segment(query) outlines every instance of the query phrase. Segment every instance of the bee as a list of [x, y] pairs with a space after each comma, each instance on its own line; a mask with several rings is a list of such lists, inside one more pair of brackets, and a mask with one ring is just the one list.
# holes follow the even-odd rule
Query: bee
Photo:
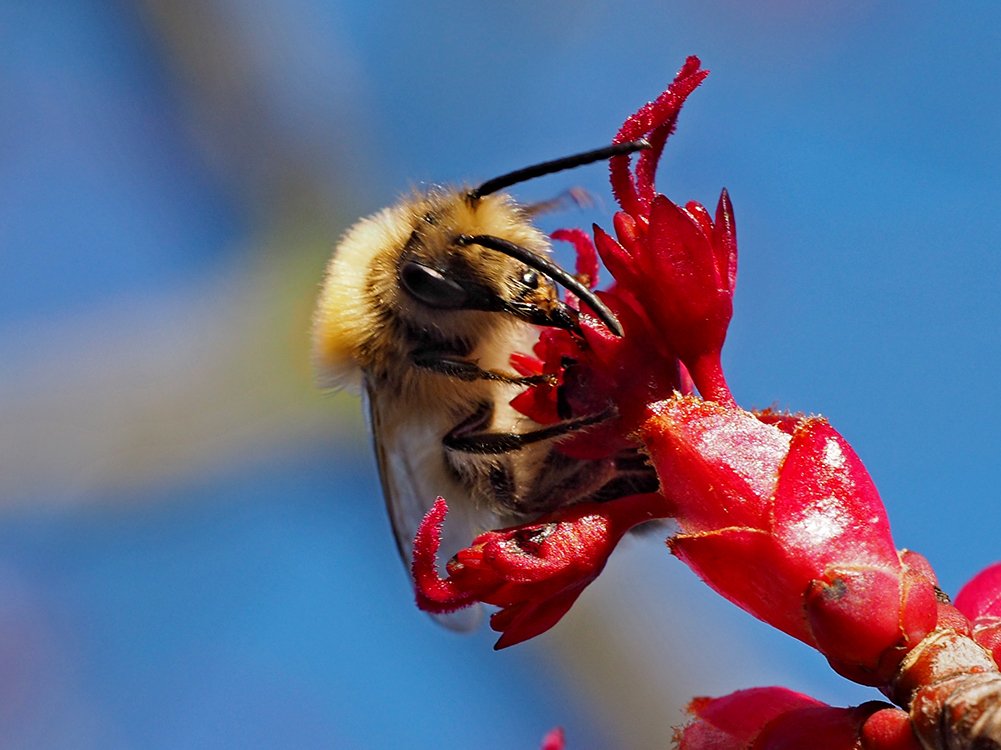
[[[549, 376], [520, 376], [510, 371], [508, 359], [513, 351], [530, 351], [542, 325], [580, 333], [577, 311], [561, 301], [557, 285], [574, 293], [616, 335], [623, 334], [618, 320], [589, 287], [549, 259], [549, 240], [531, 221], [547, 204], [521, 206], [504, 189], [526, 180], [648, 147], [645, 141], [622, 143], [535, 165], [499, 176], [474, 188], [435, 188], [415, 194], [351, 226], [335, 249], [322, 284], [313, 324], [313, 357], [321, 386], [358, 388], [365, 398], [384, 497], [399, 553], [408, 565], [414, 536], [422, 518], [438, 495], [447, 497], [451, 509], [443, 531], [442, 551], [450, 556], [484, 530], [522, 523], [565, 505], [656, 489], [656, 477], [649, 471], [635, 472], [636, 456], [593, 460], [572, 459], [554, 448], [560, 438], [614, 416], [613, 410], [575, 416], [545, 427], [516, 412], [508, 403], [521, 391]], [[460, 630], [470, 628], [478, 617], [466, 610], [444, 616], [445, 624]]]

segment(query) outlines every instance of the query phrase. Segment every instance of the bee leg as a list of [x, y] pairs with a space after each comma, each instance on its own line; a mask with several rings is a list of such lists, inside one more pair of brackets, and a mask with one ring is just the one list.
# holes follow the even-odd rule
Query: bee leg
[[413, 352], [410, 360], [415, 366], [464, 381], [486, 380], [499, 381], [507, 384], [528, 386], [546, 383], [555, 383], [555, 376], [546, 374], [527, 376], [520, 376], [504, 373], [500, 371], [481, 368], [474, 363], [441, 351], [426, 349]]
[[475, 432], [470, 431], [473, 427], [468, 421], [461, 424], [448, 433], [442, 441], [445, 448], [456, 451], [484, 455], [493, 455], [512, 452], [532, 443], [558, 438], [584, 428], [607, 420], [616, 416], [617, 410], [612, 406], [601, 412], [564, 421], [525, 433], [509, 433]]

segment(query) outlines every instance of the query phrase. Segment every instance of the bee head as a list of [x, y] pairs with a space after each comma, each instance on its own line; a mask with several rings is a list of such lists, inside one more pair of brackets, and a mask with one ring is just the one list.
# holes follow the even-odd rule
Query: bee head
[[452, 189], [420, 193], [355, 224], [341, 240], [329, 263], [314, 317], [313, 334], [314, 361], [322, 384], [336, 386], [357, 384], [359, 372], [400, 356], [391, 352], [415, 341], [463, 349], [512, 324], [515, 318], [543, 324], [573, 324], [553, 284], [543, 273], [511, 256], [461, 239], [479, 235], [499, 237], [541, 259], [548, 250], [547, 238], [529, 222], [529, 216], [506, 195], [493, 195], [469, 201], [467, 191]]
[[576, 313], [561, 303], [554, 281], [566, 281], [580, 288], [578, 282], [548, 259], [548, 241], [530, 222], [526, 213], [503, 194], [471, 199], [465, 193], [449, 195], [448, 200], [426, 202], [399, 258], [397, 280], [402, 294], [401, 307], [410, 312], [421, 326], [440, 325], [459, 335], [466, 321], [477, 326], [483, 325], [483, 315], [474, 313], [502, 313], [531, 323], [571, 329], [576, 329]]
[[313, 333], [314, 359], [323, 384], [338, 385], [357, 383], [359, 371], [391, 357], [388, 352], [403, 335], [430, 343], [470, 343], [516, 319], [533, 324], [580, 331], [577, 312], [560, 301], [556, 285], [565, 287], [586, 303], [615, 335], [623, 333], [614, 315], [592, 291], [549, 259], [547, 238], [532, 225], [529, 213], [500, 191], [519, 182], [649, 147], [645, 140], [617, 144], [516, 170], [465, 190], [434, 190], [412, 197], [355, 224], [340, 242], [329, 264], [314, 318]]
[[427, 226], [415, 228], [402, 255], [398, 273], [399, 285], [411, 299], [433, 310], [501, 312], [533, 324], [579, 331], [577, 312], [560, 301], [556, 284], [562, 285], [584, 300], [617, 336], [623, 332], [614, 316], [592, 291], [549, 259], [547, 239], [530, 223], [528, 215], [504, 194], [481, 196], [471, 191], [426, 212], [421, 218]]

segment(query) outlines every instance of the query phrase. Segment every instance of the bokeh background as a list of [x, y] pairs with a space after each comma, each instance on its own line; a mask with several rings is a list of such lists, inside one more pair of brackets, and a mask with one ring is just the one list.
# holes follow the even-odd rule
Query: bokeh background
[[[736, 206], [742, 265], [725, 365], [741, 403], [826, 413], [861, 453], [883, 492], [899, 544], [926, 552], [950, 592], [999, 555], [997, 496], [1001, 154], [1001, 7], [994, 3], [869, 3], [586, 1], [475, 3], [308, 0], [134, 2], [8, 0], [0, 5], [0, 745], [6, 748], [535, 748], [546, 730], [563, 723], [573, 750], [665, 747], [689, 696], [780, 683], [842, 705], [876, 697], [835, 677], [819, 656], [719, 600], [667, 554], [659, 538], [632, 540], [558, 628], [528, 644], [494, 654], [488, 631], [464, 638], [438, 629], [414, 607], [388, 531], [358, 404], [349, 395], [319, 395], [311, 383], [307, 343], [309, 315], [325, 258], [347, 224], [419, 184], [483, 179], [525, 164], [606, 143], [626, 114], [662, 90], [686, 55], [697, 52], [714, 74], [691, 99], [663, 163], [659, 187], [677, 200], [712, 202], [726, 184]], [[518, 187], [518, 196], [533, 201], [581, 184], [601, 200], [596, 208], [547, 218], [545, 227], [607, 222], [613, 207], [600, 165]]]

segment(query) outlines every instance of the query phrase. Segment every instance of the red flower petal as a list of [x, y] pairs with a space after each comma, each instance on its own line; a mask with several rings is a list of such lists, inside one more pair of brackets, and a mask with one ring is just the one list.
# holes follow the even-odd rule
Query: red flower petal
[[632, 278], [636, 272], [633, 263], [633, 258], [625, 248], [595, 224], [593, 231], [597, 251], [608, 270], [619, 282], [625, 282]]
[[[622, 210], [613, 215], [613, 226], [626, 258], [631, 259], [641, 250], [642, 234], [640, 227], [632, 216]], [[592, 225], [596, 234], [602, 230], [596, 225]]]
[[808, 696], [780, 687], [766, 687], [741, 690], [716, 699], [702, 698], [694, 700], [688, 705], [688, 711], [696, 720], [681, 730], [678, 740], [678, 750], [744, 750], [767, 723], [787, 712], [802, 708], [822, 706], [820, 702]]
[[593, 288], [597, 285], [599, 270], [598, 258], [594, 244], [589, 236], [582, 229], [560, 229], [551, 233], [551, 239], [569, 242], [576, 248], [576, 275], [588, 288]]
[[778, 481], [778, 471], [789, 449], [790, 436], [762, 422], [749, 413], [690, 397], [683, 397], [661, 402], [650, 407], [651, 418], [643, 425], [641, 434], [667, 490], [678, 507], [677, 519], [685, 534], [733, 527], [767, 530], [770, 525], [770, 500]]
[[640, 156], [640, 162], [635, 179], [630, 169], [630, 157], [626, 155], [613, 157], [609, 163], [613, 194], [626, 212], [638, 216], [645, 216], [654, 190], [654, 176], [664, 142], [672, 130], [683, 103], [708, 74], [707, 70], [700, 70], [701, 63], [697, 57], [690, 56], [669, 87], [654, 101], [643, 106], [623, 124], [612, 142], [619, 143], [629, 141], [645, 136], [650, 136], [651, 148]]
[[954, 602], [955, 606], [964, 614], [972, 620], [990, 616], [1001, 617], [1001, 563], [995, 563], [975, 575], [961, 590], [957, 595]]
[[[805, 609], [815, 645], [826, 656], [836, 671], [859, 683], [880, 686], [891, 680], [908, 644], [900, 633], [901, 607], [901, 581], [899, 572], [889, 569], [865, 568], [857, 570], [830, 568], [823, 578], [812, 581], [805, 597]], [[933, 594], [929, 591], [926, 609], [918, 613], [925, 616], [925, 628], [922, 636], [934, 627], [935, 606]]]
[[529, 376], [538, 375], [543, 373], [543, 361], [536, 357], [520, 352], [514, 352], [509, 356], [509, 361], [513, 369], [521, 376]]
[[752, 750], [801, 750], [808, 747], [812, 750], [858, 750], [862, 724], [877, 707], [887, 705], [882, 703], [870, 703], [854, 708], [841, 708], [826, 706], [794, 710], [777, 717], [764, 728], [751, 746]]
[[732, 292], [735, 287], [737, 268], [737, 252], [735, 220], [732, 205], [727, 190], [723, 188], [717, 206], [712, 237], [712, 244], [716, 251], [717, 257], [717, 267], [720, 269], [727, 288]]
[[990, 651], [997, 662], [1001, 664], [1001, 563], [996, 563], [980, 572], [964, 586], [955, 599], [955, 607], [970, 619], [972, 626], [972, 635], [979, 644]]
[[414, 577], [418, 608], [433, 613], [447, 613], [473, 604], [477, 599], [468, 592], [460, 590], [450, 580], [441, 578], [438, 574], [436, 560], [441, 541], [441, 530], [447, 511], [447, 505], [443, 497], [438, 497], [423, 519], [418, 529], [413, 546], [411, 570]]
[[694, 535], [678, 534], [669, 541], [670, 550], [711, 587], [725, 598], [761, 620], [804, 642], [813, 645], [813, 638], [807, 626], [803, 612], [802, 593], [805, 586], [801, 578], [792, 578], [787, 574], [788, 564], [780, 548], [766, 531], [744, 528], [725, 528], [714, 532], [706, 532]]
[[[852, 708], [836, 708], [784, 688], [772, 687], [739, 691], [717, 699], [698, 699], [689, 706], [689, 711], [697, 718], [677, 734], [678, 750], [803, 750], [858, 750], [863, 726], [872, 717], [884, 711], [887, 703], [871, 702]], [[890, 745], [867, 745], [867, 750], [912, 750], [908, 747]], [[886, 726], [884, 721], [874, 727], [873, 736], [880, 740], [897, 734], [879, 731]]]
[[580, 581], [578, 586], [557, 593], [544, 600], [523, 602], [499, 611], [491, 616], [490, 624], [492, 629], [502, 634], [493, 647], [498, 650], [521, 643], [549, 630], [566, 614], [590, 581]]
[[853, 565], [880, 565], [899, 570], [900, 564], [890, 531], [888, 518], [875, 486], [864, 466], [848, 443], [822, 418], [812, 418], [801, 421], [796, 431], [783, 465], [774, 500], [775, 532], [785, 547], [809, 569], [822, 571], [828, 562], [851, 560]]

